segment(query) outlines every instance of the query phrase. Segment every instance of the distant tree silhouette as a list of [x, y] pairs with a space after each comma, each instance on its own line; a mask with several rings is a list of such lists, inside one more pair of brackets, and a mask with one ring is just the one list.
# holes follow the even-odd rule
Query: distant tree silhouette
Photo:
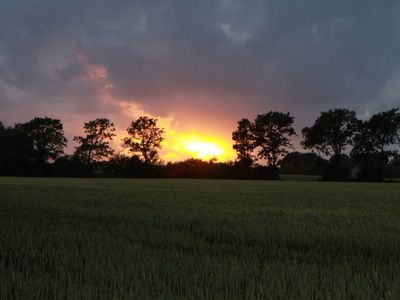
[[140, 116], [137, 120], [132, 121], [131, 125], [127, 130], [129, 137], [123, 139], [123, 146], [128, 149], [134, 154], [140, 154], [145, 163], [154, 164], [160, 161], [159, 160], [158, 149], [162, 148], [161, 144], [163, 140], [164, 129], [157, 127], [157, 119], [144, 116]]
[[[113, 177], [194, 178], [257, 179], [255, 180], [278, 179], [280, 172], [288, 174], [321, 174], [324, 180], [341, 180], [356, 179], [366, 181], [381, 181], [386, 177], [400, 177], [400, 108], [395, 108], [387, 111], [379, 112], [366, 121], [357, 120], [355, 112], [345, 109], [333, 109], [321, 113], [311, 127], [307, 127], [302, 130], [303, 137], [302, 146], [313, 151], [313, 153], [288, 152], [293, 148], [290, 137], [296, 134], [293, 128], [294, 118], [288, 113], [273, 111], [258, 115], [253, 122], [247, 119], [238, 120], [236, 130], [232, 132], [233, 146], [237, 153], [237, 162], [218, 162], [215, 157], [207, 161], [193, 159], [164, 164], [160, 159], [158, 153], [164, 139], [164, 129], [157, 127], [157, 119], [146, 117], [140, 117], [132, 122], [127, 130], [129, 136], [123, 140], [123, 146], [134, 155], [115, 154], [110, 144], [115, 136], [115, 126], [108, 119], [100, 118], [84, 123], [85, 135], [73, 137], [79, 143], [73, 155], [63, 155], [67, 143], [61, 121], [47, 117], [33, 119], [27, 123], [17, 124], [13, 127], [6, 127], [0, 120], [0, 175], [23, 176]], [[329, 156], [329, 161], [320, 156]]]
[[233, 148], [237, 153], [237, 159], [240, 164], [247, 167], [251, 166], [254, 161], [254, 157], [252, 153], [255, 146], [255, 142], [253, 134], [253, 124], [248, 119], [244, 118], [238, 122], [238, 126], [236, 130], [232, 134], [232, 140], [234, 141]]
[[32, 175], [33, 152], [33, 148], [32, 139], [23, 131], [17, 128], [5, 128], [4, 126], [0, 126], [0, 175], [25, 176]]
[[347, 180], [350, 175], [351, 169], [351, 164], [348, 156], [344, 154], [344, 151], [353, 144], [353, 139], [359, 123], [356, 117], [356, 112], [345, 109], [334, 109], [324, 112], [322, 112], [315, 122], [313, 126], [303, 128], [302, 133], [304, 140], [300, 143], [305, 149], [316, 150], [319, 155], [323, 154], [330, 157], [329, 163], [322, 176], [324, 180]]
[[398, 108], [375, 114], [367, 121], [360, 123], [359, 129], [354, 139], [354, 147], [351, 153], [353, 159], [361, 170], [358, 175], [359, 179], [378, 181], [383, 180], [384, 168], [390, 158], [395, 156], [396, 152], [393, 146], [400, 143], [400, 115]]
[[279, 159], [283, 156], [289, 153], [289, 149], [294, 149], [289, 139], [289, 137], [296, 134], [294, 129], [292, 126], [294, 122], [294, 117], [290, 116], [290, 113], [285, 113], [272, 111], [265, 114], [257, 115], [254, 124], [253, 131], [255, 146], [259, 148], [258, 156], [262, 159], [265, 159], [268, 167], [277, 168]]
[[84, 130], [87, 136], [77, 136], [73, 139], [78, 142], [80, 145], [76, 147], [75, 155], [81, 159], [85, 163], [89, 164], [109, 157], [114, 154], [114, 150], [111, 148], [110, 143], [115, 135], [115, 128], [114, 124], [105, 118], [97, 118], [97, 119], [84, 123]]
[[389, 161], [385, 169], [385, 178], [400, 178], [400, 155], [397, 153], [396, 153], [393, 158]]
[[320, 154], [324, 154], [327, 156], [340, 156], [347, 147], [353, 143], [353, 138], [358, 125], [358, 121], [356, 117], [356, 113], [354, 111], [350, 111], [346, 109], [336, 109], [322, 112], [315, 122], [313, 126], [309, 127], [306, 127], [301, 131], [304, 139], [301, 144], [305, 149], [316, 150]]
[[54, 160], [61, 156], [64, 152], [64, 147], [66, 147], [67, 141], [64, 135], [63, 126], [62, 122], [60, 120], [47, 117], [42, 118], [37, 117], [26, 123], [16, 124], [16, 129], [23, 131], [31, 138], [33, 146], [33, 155], [36, 162], [40, 164], [43, 164], [51, 160]]

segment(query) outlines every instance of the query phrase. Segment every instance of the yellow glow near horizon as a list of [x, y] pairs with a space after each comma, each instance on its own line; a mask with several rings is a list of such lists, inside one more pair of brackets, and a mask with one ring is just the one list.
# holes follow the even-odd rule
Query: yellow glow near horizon
[[[179, 132], [164, 124], [160, 125], [166, 129], [165, 139], [162, 143], [162, 149], [159, 150], [160, 158], [166, 162], [175, 162], [185, 160], [191, 158], [202, 159], [200, 160], [208, 161], [213, 158], [216, 158], [218, 162], [231, 161], [235, 160], [236, 154], [229, 139], [223, 137], [217, 133], [213, 136], [206, 134], [187, 132]], [[128, 156], [132, 154], [128, 149], [121, 148], [120, 141], [128, 135], [122, 129], [116, 131], [117, 137], [113, 142], [113, 146], [121, 153]]]
[[209, 142], [195, 141], [188, 141], [185, 145], [186, 150], [193, 153], [199, 158], [208, 158], [217, 157], [223, 153], [223, 149], [217, 145], [213, 143]]
[[207, 137], [203, 135], [193, 134], [188, 134], [182, 133], [172, 139], [173, 149], [167, 149], [173, 151], [166, 151], [170, 153], [168, 153], [165, 158], [175, 160], [180, 159], [178, 160], [192, 157], [204, 160], [209, 160], [215, 158], [219, 161], [224, 161], [234, 159], [234, 154], [229, 144], [220, 139], [215, 138]]

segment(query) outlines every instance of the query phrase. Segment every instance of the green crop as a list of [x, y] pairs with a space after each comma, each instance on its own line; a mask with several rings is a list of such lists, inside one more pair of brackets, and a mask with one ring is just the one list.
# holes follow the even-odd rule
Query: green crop
[[338, 183], [287, 181], [164, 180], [96, 179], [56, 179], [0, 178], [0, 299], [299, 299], [400, 299], [400, 184]]

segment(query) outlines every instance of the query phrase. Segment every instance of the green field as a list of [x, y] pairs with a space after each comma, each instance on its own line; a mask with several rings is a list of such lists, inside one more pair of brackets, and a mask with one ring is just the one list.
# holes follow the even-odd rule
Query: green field
[[0, 178], [0, 299], [276, 299], [400, 299], [400, 184], [335, 183], [288, 181], [270, 182], [254, 181], [86, 179], [46, 179]]

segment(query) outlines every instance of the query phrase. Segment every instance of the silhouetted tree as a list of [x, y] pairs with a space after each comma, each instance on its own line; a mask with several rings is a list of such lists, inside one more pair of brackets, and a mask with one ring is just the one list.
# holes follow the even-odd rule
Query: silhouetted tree
[[292, 125], [294, 121], [294, 117], [290, 116], [290, 113], [285, 113], [272, 111], [258, 116], [257, 116], [254, 123], [253, 131], [255, 146], [260, 148], [258, 155], [261, 159], [265, 159], [268, 167], [277, 168], [279, 158], [285, 155], [289, 152], [288, 149], [294, 149], [289, 139], [289, 137], [296, 134]]
[[16, 124], [16, 128], [26, 133], [32, 139], [34, 157], [35, 161], [40, 164], [44, 164], [50, 160], [54, 160], [61, 156], [64, 152], [64, 147], [66, 147], [67, 141], [64, 135], [63, 126], [62, 122], [60, 120], [47, 117], [41, 118], [37, 117], [26, 123]]
[[233, 148], [237, 153], [237, 159], [240, 164], [247, 167], [251, 166], [254, 160], [254, 157], [252, 153], [254, 149], [255, 143], [253, 133], [253, 125], [248, 119], [244, 118], [238, 122], [238, 126], [236, 130], [232, 134], [232, 140], [234, 141]]
[[0, 122], [0, 132], [3, 132], [5, 129], [5, 127], [3, 123], [2, 122], [1, 120]]
[[16, 175], [23, 176], [32, 175], [33, 152], [33, 148], [32, 139], [23, 131], [17, 128], [5, 128], [4, 126], [0, 128], [0, 175]]
[[397, 109], [392, 109], [387, 111], [378, 113], [374, 115], [367, 121], [361, 123], [358, 131], [354, 139], [355, 143], [351, 155], [360, 170], [358, 175], [359, 179], [379, 181], [383, 179], [384, 168], [390, 158], [394, 156], [396, 153], [393, 146], [400, 143], [400, 114]]
[[159, 160], [158, 149], [162, 148], [161, 144], [163, 140], [164, 129], [157, 127], [157, 119], [153, 118], [145, 117], [139, 117], [137, 120], [133, 121], [130, 126], [127, 130], [129, 137], [123, 139], [123, 146], [133, 153], [139, 153], [144, 161], [145, 163], [154, 164], [160, 161]]
[[304, 139], [301, 144], [305, 149], [316, 150], [320, 154], [324, 154], [327, 156], [340, 156], [346, 148], [348, 146], [352, 144], [354, 135], [358, 125], [358, 121], [356, 117], [356, 113], [354, 111], [350, 111], [346, 109], [336, 109], [322, 112], [315, 122], [313, 126], [309, 127], [306, 127], [301, 131]]
[[393, 158], [389, 161], [385, 169], [385, 178], [400, 178], [400, 155], [397, 153], [396, 153]]
[[86, 134], [84, 137], [80, 136], [74, 137], [74, 140], [81, 144], [76, 148], [75, 155], [80, 158], [83, 162], [88, 164], [101, 160], [105, 159], [114, 154], [114, 150], [111, 148], [110, 143], [115, 135], [115, 128], [114, 124], [105, 118], [97, 118], [97, 119], [84, 123], [84, 130]]
[[305, 149], [316, 150], [319, 155], [323, 154], [330, 157], [329, 163], [326, 168], [322, 176], [324, 180], [346, 180], [350, 176], [351, 168], [351, 164], [348, 156], [344, 154], [344, 151], [353, 144], [353, 138], [358, 127], [359, 122], [356, 117], [356, 112], [345, 109], [334, 109], [324, 112], [322, 112], [315, 122], [313, 126], [303, 128], [302, 133], [304, 139], [301, 143]]

